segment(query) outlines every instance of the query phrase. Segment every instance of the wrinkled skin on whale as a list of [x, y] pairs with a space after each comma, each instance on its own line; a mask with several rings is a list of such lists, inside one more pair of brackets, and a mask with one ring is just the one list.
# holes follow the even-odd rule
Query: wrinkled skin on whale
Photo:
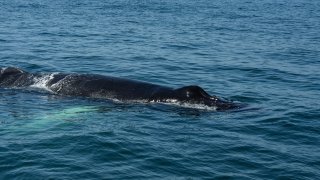
[[210, 107], [214, 107], [218, 110], [225, 110], [239, 108], [236, 104], [232, 102], [224, 100], [215, 96], [211, 96], [200, 87], [198, 86], [187, 86], [176, 89], [145, 82], [126, 79], [122, 78], [98, 75], [94, 74], [78, 74], [56, 73], [30, 73], [15, 67], [0, 68], [0, 87], [5, 88], [12, 88], [31, 87], [41, 83], [43, 87], [52, 92], [59, 95], [78, 96], [95, 98], [114, 99], [122, 101], [166, 102], [174, 102], [196, 104], [204, 105]]

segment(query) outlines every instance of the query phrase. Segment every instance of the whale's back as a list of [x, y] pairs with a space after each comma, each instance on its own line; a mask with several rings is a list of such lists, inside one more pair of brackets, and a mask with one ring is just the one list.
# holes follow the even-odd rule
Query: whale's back
[[156, 90], [160, 89], [172, 89], [165, 87], [161, 86], [150, 83], [140, 81], [130, 80], [122, 78], [106, 76], [91, 74], [70, 74], [66, 75], [56, 74], [52, 80], [48, 84], [50, 89], [58, 94], [65, 95], [73, 95], [90, 97], [101, 98], [112, 98], [121, 100], [148, 99]]

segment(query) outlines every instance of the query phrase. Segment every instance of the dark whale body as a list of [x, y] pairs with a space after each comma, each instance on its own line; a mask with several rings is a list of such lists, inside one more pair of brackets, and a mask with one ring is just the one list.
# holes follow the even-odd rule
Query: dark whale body
[[60, 95], [80, 96], [96, 98], [115, 99], [122, 101], [133, 101], [156, 102], [173, 102], [184, 103], [199, 104], [214, 107], [218, 110], [224, 110], [238, 108], [238, 106], [231, 102], [223, 100], [215, 96], [211, 96], [198, 86], [188, 86], [176, 89], [171, 88], [150, 83], [114, 77], [91, 74], [77, 74], [55, 73], [30, 73], [14, 67], [0, 68], [0, 87], [4, 88], [8, 88], [31, 87], [37, 84], [41, 83], [45, 88], [54, 93]]

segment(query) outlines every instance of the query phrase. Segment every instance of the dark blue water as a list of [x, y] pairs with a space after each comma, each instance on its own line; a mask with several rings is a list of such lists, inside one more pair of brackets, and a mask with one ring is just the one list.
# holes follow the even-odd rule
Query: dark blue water
[[227, 1], [193, 0], [111, 0], [107, 1], [95, 0], [55, 0], [1, 0], [0, 5], [0, 66], [16, 66], [31, 72], [72, 72], [101, 74], [140, 80], [175, 87], [193, 84], [199, 85], [212, 94], [248, 104], [248, 109], [236, 112], [215, 112], [153, 104], [128, 104], [97, 100], [55, 96], [49, 93], [7, 89], [0, 89], [0, 179], [140, 179], [144, 178], [191, 179], [213, 178], [260, 179], [317, 179], [320, 174], [320, 0], [245, 1], [235, 0]]

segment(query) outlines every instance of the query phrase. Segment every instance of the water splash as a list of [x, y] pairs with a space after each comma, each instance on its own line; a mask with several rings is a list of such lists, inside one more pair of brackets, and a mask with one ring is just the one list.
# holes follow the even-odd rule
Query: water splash
[[53, 73], [39, 77], [34, 77], [34, 84], [30, 85], [30, 88], [38, 89], [43, 90], [45, 90], [49, 92], [53, 92], [52, 90], [48, 88], [47, 84], [52, 80], [57, 73]]

